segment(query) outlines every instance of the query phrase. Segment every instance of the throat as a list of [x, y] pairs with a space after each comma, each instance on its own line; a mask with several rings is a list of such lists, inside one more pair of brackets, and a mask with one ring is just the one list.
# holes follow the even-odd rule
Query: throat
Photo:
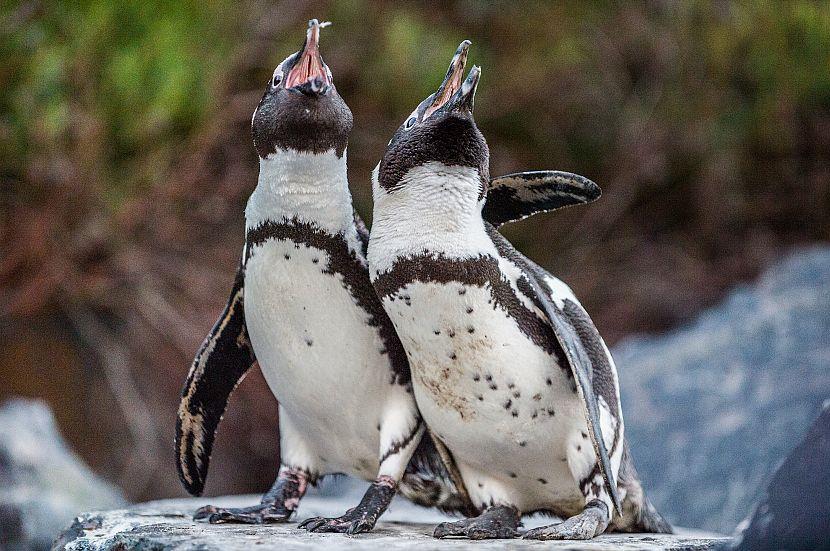
[[476, 170], [468, 167], [446, 166], [440, 163], [427, 163], [409, 171], [394, 190], [388, 192], [375, 184], [374, 191], [375, 202], [372, 240], [395, 254], [407, 254], [413, 252], [444, 252], [453, 255], [473, 250], [477, 253], [487, 241], [481, 212], [484, 202], [479, 200], [481, 182]]
[[345, 153], [339, 158], [334, 150], [321, 153], [302, 152], [279, 149], [265, 158], [260, 158], [260, 172], [257, 186], [249, 200], [246, 209], [246, 226], [250, 229], [266, 222], [281, 222], [285, 220], [298, 220], [314, 224], [334, 234], [346, 231], [354, 225], [352, 200], [348, 185]]

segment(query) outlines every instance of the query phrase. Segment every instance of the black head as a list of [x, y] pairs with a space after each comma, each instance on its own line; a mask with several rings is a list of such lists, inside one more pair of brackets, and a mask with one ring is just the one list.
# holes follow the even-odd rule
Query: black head
[[322, 25], [315, 19], [310, 21], [303, 46], [300, 51], [288, 57], [276, 68], [252, 119], [252, 130], [254, 145], [260, 157], [264, 158], [279, 148], [307, 152], [320, 153], [333, 149], [341, 156], [346, 147], [353, 122], [351, 111], [336, 91], [329, 68], [323, 61], [319, 49], [319, 36]]
[[481, 198], [486, 194], [486, 186], [489, 179], [489, 152], [485, 139], [477, 127], [473, 117], [474, 97], [480, 76], [480, 68], [474, 65], [465, 81], [463, 77], [470, 42], [465, 40], [459, 46], [452, 60], [445, 78], [436, 92], [425, 99], [396, 131], [387, 147], [379, 167], [378, 184], [388, 191], [393, 191], [400, 183], [403, 177], [412, 169], [430, 162], [439, 162], [448, 166], [462, 166], [476, 168], [482, 181]]

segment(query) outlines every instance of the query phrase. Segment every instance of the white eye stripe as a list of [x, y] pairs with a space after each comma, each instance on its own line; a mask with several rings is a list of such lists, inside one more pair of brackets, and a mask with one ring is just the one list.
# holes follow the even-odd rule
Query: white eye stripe
[[283, 67], [287, 61], [297, 54], [292, 54], [284, 59], [275, 69], [271, 78], [270, 83], [272, 87], [277, 87], [284, 77]]

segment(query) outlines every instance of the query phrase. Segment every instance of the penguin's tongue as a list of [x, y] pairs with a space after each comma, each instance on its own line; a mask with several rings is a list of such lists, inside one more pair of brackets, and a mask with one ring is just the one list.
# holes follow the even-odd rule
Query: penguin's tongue
[[321, 56], [319, 50], [319, 36], [322, 25], [313, 19], [309, 24], [309, 28], [307, 32], [307, 36], [304, 47], [299, 59], [289, 73], [286, 80], [285, 88], [290, 88], [302, 85], [312, 80], [321, 79], [324, 84], [331, 84]]

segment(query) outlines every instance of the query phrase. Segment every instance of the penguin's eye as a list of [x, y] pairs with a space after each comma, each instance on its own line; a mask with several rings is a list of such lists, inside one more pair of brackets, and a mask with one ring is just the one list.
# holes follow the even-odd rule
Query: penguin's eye
[[411, 116], [404, 124], [404, 129], [409, 130], [416, 125], [417, 120], [415, 116]]
[[283, 77], [282, 73], [279, 73], [275, 74], [272, 80], [272, 85], [273, 87], [277, 87], [280, 83], [281, 82]]

